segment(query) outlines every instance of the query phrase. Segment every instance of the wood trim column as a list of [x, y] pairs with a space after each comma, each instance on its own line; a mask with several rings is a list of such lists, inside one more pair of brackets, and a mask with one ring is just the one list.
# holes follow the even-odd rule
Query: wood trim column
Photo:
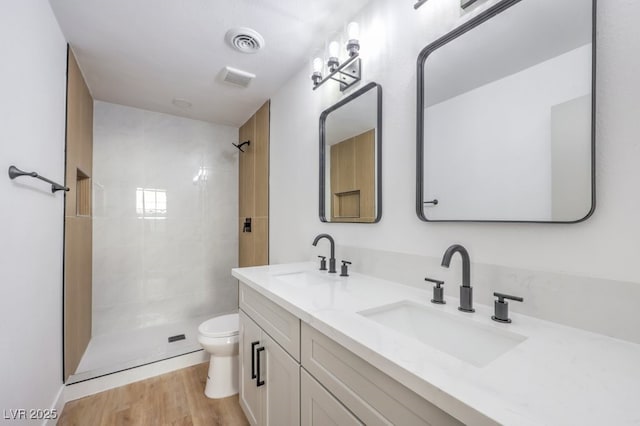
[[[250, 145], [243, 147], [244, 151], [239, 153], [239, 267], [265, 265], [269, 263], [269, 137], [270, 105], [268, 100], [239, 130], [239, 143], [250, 140]], [[247, 219], [251, 219], [251, 232], [244, 232], [244, 224]]]
[[92, 212], [91, 208], [93, 147], [93, 100], [71, 49], [68, 48], [66, 143], [66, 170], [65, 183], [70, 189], [65, 196], [64, 297], [64, 381], [74, 374], [91, 338], [92, 320]]

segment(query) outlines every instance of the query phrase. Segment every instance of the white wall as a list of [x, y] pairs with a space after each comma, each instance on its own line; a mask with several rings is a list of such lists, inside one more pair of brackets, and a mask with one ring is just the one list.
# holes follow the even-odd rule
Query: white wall
[[[335, 90], [331, 84], [312, 92], [308, 66], [304, 67], [271, 100], [271, 142], [270, 263], [307, 260], [327, 251], [326, 246], [312, 248], [312, 237], [321, 232], [331, 233], [340, 244], [439, 259], [450, 244], [460, 242], [469, 249], [474, 263], [526, 269], [530, 271], [553, 271], [588, 277], [625, 281], [633, 283], [625, 288], [640, 289], [640, 271], [637, 266], [640, 255], [640, 192], [637, 187], [640, 180], [640, 122], [637, 118], [640, 113], [640, 83], [634, 70], [640, 69], [640, 29], [636, 23], [640, 12], [640, 3], [628, 1], [603, 1], [598, 3], [597, 106], [597, 207], [594, 215], [584, 223], [567, 225], [526, 224], [422, 223], [415, 215], [416, 62], [419, 51], [429, 43], [461, 23], [458, 2], [447, 0], [431, 0], [415, 12], [410, 3], [375, 0], [355, 18], [360, 22], [364, 81], [377, 81], [383, 88], [383, 215], [380, 223], [373, 225], [351, 224], [323, 224], [318, 220], [317, 205], [318, 166], [317, 161], [318, 119], [320, 112], [335, 100]], [[584, 295], [574, 292], [561, 295], [572, 302], [565, 308], [572, 311]], [[488, 293], [491, 282], [476, 282], [476, 295]], [[422, 279], [429, 269], [413, 271], [415, 285], [424, 285]], [[599, 299], [611, 290], [603, 285], [593, 297]], [[637, 311], [628, 311], [628, 316], [638, 321]], [[559, 291], [548, 293], [549, 298], [559, 297]], [[454, 295], [456, 285], [450, 285], [447, 291]]]
[[[238, 129], [104, 102], [94, 102], [94, 139], [93, 182], [94, 186], [93, 257], [93, 336], [180, 321], [199, 316], [226, 313], [237, 309], [237, 282], [230, 274], [231, 268], [237, 266], [238, 152], [230, 143], [237, 140]], [[137, 192], [139, 188], [166, 198], [166, 213], [138, 212]], [[202, 170], [206, 171], [206, 179], [194, 180]], [[146, 209], [152, 207], [147, 196]]]
[[[0, 383], [0, 410], [40, 408], [50, 408], [62, 387], [62, 267], [63, 245], [63, 193], [51, 194], [49, 184], [29, 178], [7, 179], [7, 169], [11, 164], [28, 171], [35, 171], [55, 181], [64, 182], [64, 169], [66, 44], [48, 2], [44, 0], [0, 1], [0, 54], [3, 59], [0, 68], [0, 198]], [[20, 421], [19, 424], [39, 424], [43, 421]]]

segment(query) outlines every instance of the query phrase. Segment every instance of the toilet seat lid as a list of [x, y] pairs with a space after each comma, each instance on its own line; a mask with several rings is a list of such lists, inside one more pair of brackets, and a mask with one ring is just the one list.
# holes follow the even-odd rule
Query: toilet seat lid
[[203, 335], [209, 337], [225, 337], [239, 334], [238, 333], [239, 327], [239, 317], [238, 313], [229, 314], [215, 317], [204, 322], [198, 327], [198, 331]]

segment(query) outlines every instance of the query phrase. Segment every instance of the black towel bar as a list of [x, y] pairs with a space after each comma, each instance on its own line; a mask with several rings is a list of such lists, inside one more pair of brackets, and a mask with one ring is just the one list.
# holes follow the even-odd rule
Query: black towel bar
[[8, 168], [8, 175], [12, 180], [17, 177], [24, 176], [28, 176], [39, 179], [48, 183], [51, 184], [51, 189], [52, 193], [61, 190], [65, 191], [69, 191], [69, 188], [52, 181], [42, 176], [35, 172], [27, 172], [23, 171], [12, 165]]

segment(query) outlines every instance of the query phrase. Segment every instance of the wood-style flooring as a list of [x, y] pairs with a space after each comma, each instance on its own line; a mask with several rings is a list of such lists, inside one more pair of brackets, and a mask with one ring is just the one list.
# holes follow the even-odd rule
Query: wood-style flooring
[[208, 399], [204, 394], [208, 367], [208, 362], [190, 367], [69, 402], [65, 406], [57, 424], [62, 426], [135, 425], [193, 425], [222, 426], [249, 425], [239, 405], [237, 395], [217, 400]]

